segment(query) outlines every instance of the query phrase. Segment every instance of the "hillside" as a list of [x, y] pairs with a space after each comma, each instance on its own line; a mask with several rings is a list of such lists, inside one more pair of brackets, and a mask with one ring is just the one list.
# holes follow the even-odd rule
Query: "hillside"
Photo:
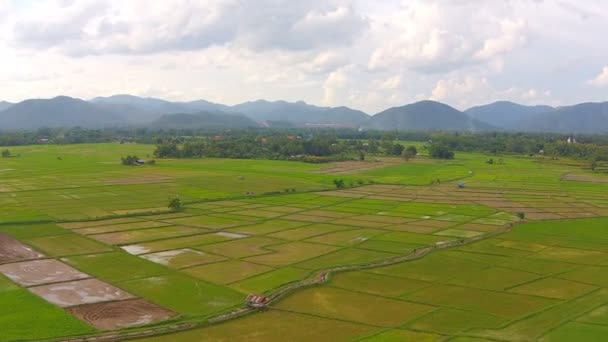
[[0, 112], [0, 129], [34, 129], [42, 127], [72, 127], [76, 126], [87, 127], [96, 127], [109, 126], [124, 123], [123, 118], [88, 102], [78, 99], [62, 96], [49, 99], [36, 99], [26, 100], [15, 104]]
[[489, 104], [470, 108], [464, 112], [473, 118], [487, 123], [494, 126], [506, 129], [513, 130], [521, 129], [520, 125], [522, 121], [533, 118], [536, 115], [552, 111], [556, 108], [543, 105], [531, 106], [527, 106], [507, 101], [499, 101]]
[[178, 128], [182, 129], [187, 128], [239, 128], [256, 127], [257, 125], [254, 121], [242, 115], [236, 114], [205, 112], [201, 112], [192, 114], [188, 113], [168, 114], [164, 115], [150, 125], [154, 127], [165, 128]]
[[431, 101], [422, 101], [415, 103], [399, 107], [395, 107], [388, 109], [373, 116], [365, 126], [372, 129], [387, 130], [421, 131], [438, 130], [471, 131], [491, 130], [495, 128], [490, 125], [470, 117], [468, 115], [442, 103]]
[[591, 134], [608, 132], [608, 102], [600, 103], [584, 103], [572, 106], [562, 107], [558, 108], [554, 111], [538, 115], [531, 119], [522, 122], [521, 127], [527, 131], [550, 132], [573, 133], [582, 133]]
[[14, 105], [13, 103], [5, 101], [0, 101], [0, 111], [2, 111]]
[[298, 124], [314, 123], [329, 124], [339, 124], [353, 127], [357, 127], [369, 119], [370, 116], [361, 111], [351, 109], [347, 107], [338, 107], [334, 108], [328, 107], [320, 107], [307, 104], [301, 101], [293, 103], [284, 101], [275, 101], [257, 100], [259, 101], [247, 102], [231, 107], [234, 111], [242, 113], [256, 121], [281, 121], [290, 122]]
[[231, 111], [228, 106], [217, 104], [203, 100], [199, 100], [187, 102], [175, 102], [154, 98], [145, 98], [129, 95], [115, 95], [107, 97], [97, 97], [89, 101], [103, 107], [109, 111], [122, 115], [129, 121], [135, 123], [149, 122], [159, 118], [162, 114], [181, 113], [194, 113], [202, 111], [218, 112], [219, 111]]

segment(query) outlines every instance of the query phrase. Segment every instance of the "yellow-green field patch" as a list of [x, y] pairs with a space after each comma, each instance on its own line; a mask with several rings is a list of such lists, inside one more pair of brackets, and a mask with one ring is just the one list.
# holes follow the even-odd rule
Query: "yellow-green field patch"
[[550, 298], [563, 299], [568, 299], [576, 297], [596, 289], [596, 287], [594, 286], [567, 280], [554, 278], [544, 278], [539, 280], [521, 285], [510, 289], [509, 292], [522, 294], [533, 295]]
[[244, 260], [270, 266], [284, 266], [296, 263], [326, 254], [336, 250], [338, 247], [302, 242], [291, 242], [267, 247], [265, 248], [275, 252], [256, 256], [252, 256]]
[[401, 325], [410, 320], [420, 316], [433, 310], [432, 306], [385, 298], [328, 287], [304, 289], [296, 294], [289, 297], [277, 304], [276, 307], [296, 312], [305, 313], [313, 315], [387, 327], [395, 327]]
[[47, 255], [55, 257], [82, 254], [89, 254], [107, 251], [111, 251], [112, 247], [100, 243], [94, 240], [75, 234], [63, 234], [56, 236], [49, 236], [39, 237], [23, 240], [28, 244]]
[[183, 272], [197, 278], [218, 284], [228, 284], [263, 273], [268, 272], [273, 270], [273, 268], [267, 266], [236, 260], [231, 260], [183, 269], [182, 272]]

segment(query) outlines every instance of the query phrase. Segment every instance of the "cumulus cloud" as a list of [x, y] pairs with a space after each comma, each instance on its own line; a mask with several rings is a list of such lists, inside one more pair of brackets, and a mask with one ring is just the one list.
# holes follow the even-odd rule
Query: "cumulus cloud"
[[458, 2], [426, 1], [412, 1], [408, 6], [381, 21], [375, 23], [380, 32], [379, 37], [385, 44], [380, 44], [371, 55], [368, 66], [372, 70], [381, 70], [393, 68], [398, 65], [411, 69], [428, 72], [441, 72], [453, 70], [469, 65], [484, 62], [492, 58], [511, 51], [526, 42], [527, 26], [525, 20], [508, 17], [499, 18], [505, 14], [492, 9], [492, 3], [471, 1]]
[[533, 88], [512, 87], [505, 89], [498, 89], [485, 78], [468, 75], [439, 80], [432, 89], [430, 99], [449, 103], [463, 110], [479, 104], [503, 100], [507, 100], [527, 104], [551, 103], [551, 92], [548, 90], [541, 90]]
[[[373, 113], [388, 107], [431, 98], [462, 108], [503, 99], [526, 103], [566, 103], [606, 100], [604, 86], [608, 86], [608, 72], [606, 68], [599, 74], [592, 66], [605, 65], [608, 45], [602, 43], [608, 30], [608, 4], [598, 0], [531, 1], [527, 0], [492, 1], [478, 0], [394, 0], [372, 1], [350, 0], [161, 0], [0, 0], [0, 87], [3, 99], [14, 101], [32, 97], [49, 97], [62, 94], [85, 98], [116, 93], [130, 93], [182, 100], [201, 99], [232, 104], [260, 98], [306, 102], [329, 105], [346, 105]], [[588, 75], [598, 75], [585, 83]]]
[[598, 87], [601, 87], [608, 86], [608, 66], [607, 66], [602, 69], [602, 70], [599, 75], [598, 75], [593, 79], [589, 81], [588, 80], [588, 84]]
[[154, 53], [166, 51], [203, 49], [213, 45], [239, 44], [256, 50], [273, 49], [301, 50], [326, 46], [337, 46], [350, 43], [358, 33], [366, 28], [366, 19], [350, 5], [339, 1], [326, 1], [316, 0], [300, 3], [284, 0], [239, 1], [233, 0], [184, 0], [162, 1], [132, 0], [128, 1], [110, 0], [80, 0], [71, 2], [49, 1], [17, 18], [13, 28], [15, 44], [36, 49], [55, 48], [71, 55], [130, 54]]

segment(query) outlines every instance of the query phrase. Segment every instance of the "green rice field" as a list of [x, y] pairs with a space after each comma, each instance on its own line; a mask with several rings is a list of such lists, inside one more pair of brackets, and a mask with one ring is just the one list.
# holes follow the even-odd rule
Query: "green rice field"
[[[133, 167], [120, 165], [120, 156], [135, 154], [149, 159], [154, 146], [132, 144], [87, 144], [59, 146], [27, 146], [10, 149], [21, 156], [0, 160], [0, 341], [66, 340], [78, 336], [111, 335], [114, 339], [139, 338], [143, 341], [527, 341], [577, 341], [601, 339], [608, 334], [608, 183], [565, 180], [567, 174], [594, 175], [577, 162], [530, 157], [502, 156], [504, 163], [488, 165], [483, 154], [459, 153], [453, 161], [438, 161], [421, 157], [411, 161], [394, 160], [378, 166], [333, 174], [329, 165], [284, 161], [216, 159], [160, 159], [156, 165]], [[246, 298], [250, 293], [275, 298], [265, 310], [246, 310]], [[69, 271], [45, 274], [46, 269], [37, 269], [39, 262], [50, 262]], [[124, 294], [116, 299], [88, 283], [95, 281]], [[166, 204], [177, 195], [184, 204], [183, 210], [170, 211]], [[344, 179], [348, 187], [336, 190], [333, 179]]]

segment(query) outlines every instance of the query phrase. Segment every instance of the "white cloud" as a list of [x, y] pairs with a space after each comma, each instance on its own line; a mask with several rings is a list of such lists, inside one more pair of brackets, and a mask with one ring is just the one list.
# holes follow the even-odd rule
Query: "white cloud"
[[605, 65], [608, 45], [602, 43], [608, 30], [608, 2], [597, 0], [530, 1], [526, 0], [493, 1], [479, 0], [302, 0], [167, 0], [159, 1], [137, 0], [0, 0], [0, 87], [2, 99], [16, 101], [33, 97], [49, 97], [61, 94], [85, 98], [116, 93], [130, 93], [181, 100], [202, 99], [230, 104], [261, 98], [349, 106], [373, 113], [389, 107], [423, 99], [433, 98], [461, 108], [503, 99], [526, 103], [557, 102], [567, 103], [606, 100], [607, 69], [586, 83], [587, 75], [598, 74], [594, 66]]
[[608, 86], [608, 66], [607, 66], [602, 69], [602, 70], [599, 75], [598, 75], [593, 79], [589, 81], [588, 80], [588, 84], [598, 87], [601, 87]]
[[474, 54], [474, 57], [480, 59], [488, 59], [497, 56], [497, 55], [511, 51], [518, 46], [525, 44], [527, 39], [525, 30], [527, 25], [524, 20], [516, 20], [506, 19], [501, 22], [501, 32], [499, 36], [489, 38], [485, 40], [481, 49]]
[[456, 70], [469, 65], [484, 63], [493, 58], [509, 52], [526, 43], [527, 27], [525, 20], [511, 17], [512, 13], [503, 14], [500, 7], [491, 2], [470, 1], [454, 2], [424, 1], [411, 1], [405, 8], [375, 22], [377, 37], [380, 42], [369, 59], [368, 66], [371, 70], [383, 70], [398, 67], [427, 72], [442, 72]]
[[518, 87], [512, 87], [505, 89], [499, 89], [494, 86], [484, 77], [476, 77], [470, 76], [456, 77], [439, 80], [432, 89], [430, 99], [449, 103], [461, 110], [477, 105], [496, 101], [505, 100], [531, 105], [538, 104], [553, 104], [551, 91], [532, 88]]
[[350, 6], [340, 5], [341, 1], [331, 1], [311, 0], [302, 5], [286, 0], [237, 1], [233, 0], [183, 0], [161, 1], [133, 0], [80, 0], [68, 2], [45, 1], [41, 6], [18, 17], [14, 23], [14, 44], [34, 49], [55, 48], [73, 56], [112, 54], [140, 54], [170, 51], [203, 49], [215, 45], [239, 44], [256, 50], [271, 49], [303, 50], [323, 46], [337, 46], [350, 43], [366, 26], [365, 18]]

